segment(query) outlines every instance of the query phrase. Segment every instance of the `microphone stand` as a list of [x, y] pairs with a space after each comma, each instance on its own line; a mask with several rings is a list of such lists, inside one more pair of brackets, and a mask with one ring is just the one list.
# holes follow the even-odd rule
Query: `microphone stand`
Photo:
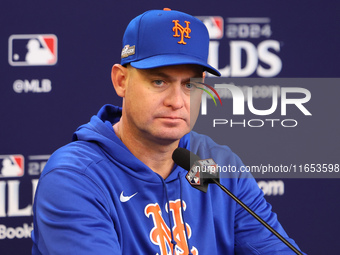
[[274, 229], [261, 218], [246, 205], [240, 200], [231, 192], [221, 184], [215, 179], [212, 179], [212, 182], [216, 184], [226, 193], [234, 200], [240, 205], [249, 213], [262, 224], [277, 237], [298, 255], [304, 255], [298, 250], [290, 243], [283, 237]]

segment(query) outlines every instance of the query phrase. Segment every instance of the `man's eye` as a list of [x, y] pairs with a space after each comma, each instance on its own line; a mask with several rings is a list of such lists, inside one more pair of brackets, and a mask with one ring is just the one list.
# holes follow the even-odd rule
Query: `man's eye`
[[164, 85], [164, 81], [162, 80], [156, 80], [152, 82], [157, 86], [161, 86]]
[[192, 83], [189, 83], [185, 84], [185, 85], [187, 89], [191, 89], [195, 87], [196, 86]]

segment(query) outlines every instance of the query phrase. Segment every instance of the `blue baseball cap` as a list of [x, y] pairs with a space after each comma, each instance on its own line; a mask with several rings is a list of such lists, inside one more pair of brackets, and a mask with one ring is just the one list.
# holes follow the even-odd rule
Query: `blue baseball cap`
[[171, 10], [167, 8], [161, 10], [150, 10], [136, 17], [130, 22], [125, 31], [123, 38], [123, 47], [121, 55], [121, 65], [131, 64], [134, 68], [141, 69], [147, 69], [173, 65], [194, 64], [202, 66], [204, 70], [217, 76], [221, 75], [219, 71], [214, 68], [207, 63], [209, 48], [209, 34], [207, 29], [203, 23], [198, 19], [192, 16], [182, 12]]

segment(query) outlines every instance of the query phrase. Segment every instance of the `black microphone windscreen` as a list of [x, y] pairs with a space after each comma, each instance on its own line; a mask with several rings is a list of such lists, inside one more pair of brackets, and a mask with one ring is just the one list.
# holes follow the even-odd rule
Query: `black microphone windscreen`
[[199, 156], [184, 148], [178, 147], [179, 148], [175, 149], [172, 155], [172, 159], [173, 159], [175, 163], [184, 169], [188, 171], [190, 170], [195, 161], [201, 160]]

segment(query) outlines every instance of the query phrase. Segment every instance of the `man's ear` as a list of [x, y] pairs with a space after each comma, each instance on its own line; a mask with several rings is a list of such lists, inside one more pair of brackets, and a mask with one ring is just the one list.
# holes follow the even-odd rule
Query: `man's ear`
[[111, 79], [115, 90], [118, 96], [123, 97], [125, 96], [125, 92], [127, 83], [127, 77], [128, 71], [127, 73], [127, 68], [119, 64], [114, 64], [116, 65], [113, 65], [111, 73]]

